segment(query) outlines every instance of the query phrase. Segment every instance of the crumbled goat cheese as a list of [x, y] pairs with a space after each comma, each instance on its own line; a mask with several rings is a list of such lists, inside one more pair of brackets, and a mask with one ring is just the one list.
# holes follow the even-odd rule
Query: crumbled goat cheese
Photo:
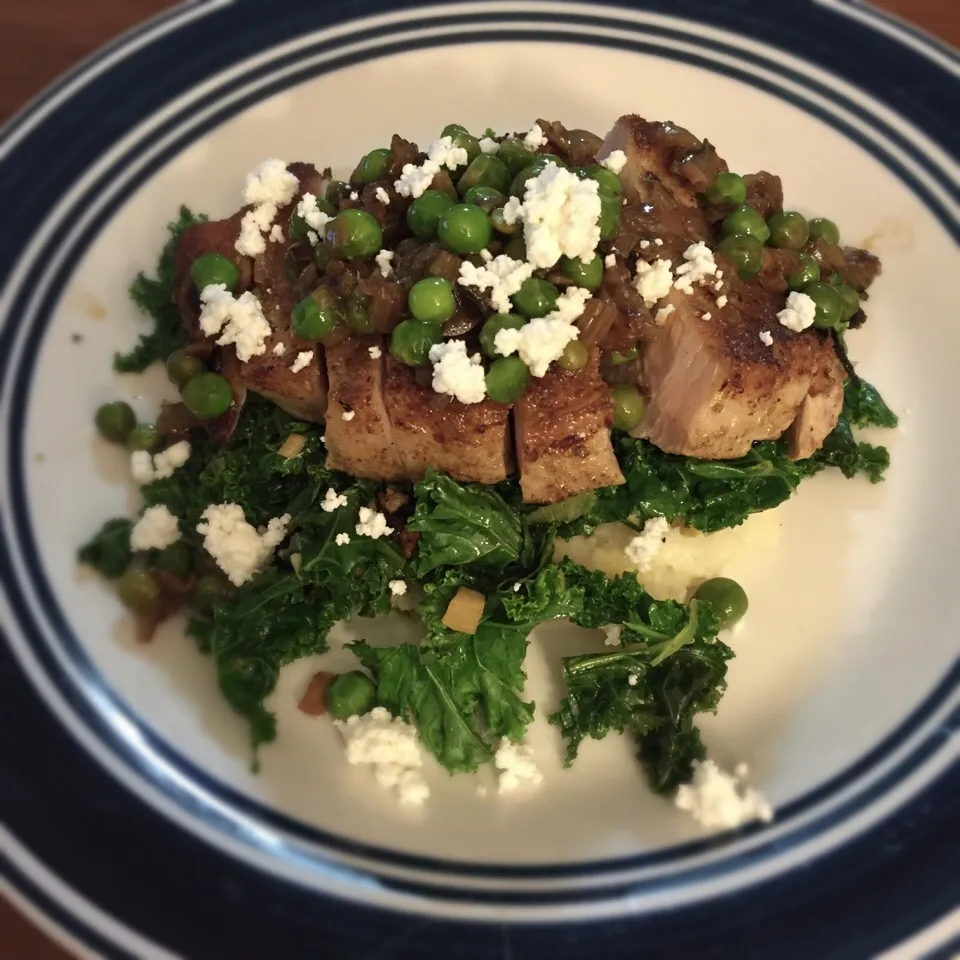
[[324, 497], [321, 503], [321, 508], [324, 512], [331, 513], [341, 507], [347, 506], [348, 502], [347, 496], [343, 494], [338, 494], [336, 490], [332, 487], [327, 489]]
[[283, 356], [286, 352], [286, 345], [282, 342], [277, 342], [273, 348], [272, 353], [277, 356]]
[[243, 193], [244, 203], [254, 206], [252, 210], [246, 212], [241, 221], [241, 231], [234, 248], [243, 255], [255, 257], [263, 253], [266, 247], [263, 235], [269, 231], [271, 241], [276, 239], [271, 229], [279, 207], [291, 202], [299, 186], [297, 178], [288, 171], [285, 163], [277, 159], [269, 159], [248, 175]]
[[726, 295], [722, 295], [717, 298], [716, 304], [718, 308], [722, 309], [727, 305], [728, 301], [728, 297]]
[[428, 157], [420, 166], [407, 163], [402, 169], [400, 178], [394, 182], [394, 188], [400, 196], [416, 198], [420, 196], [428, 189], [434, 178], [444, 167], [453, 170], [467, 163], [468, 156], [465, 148], [454, 145], [451, 137], [445, 136], [432, 143], [427, 151]]
[[350, 543], [351, 539], [349, 535], [344, 532], [336, 535], [335, 540], [336, 545], [346, 545]]
[[657, 325], [664, 325], [669, 317], [675, 310], [674, 304], [668, 304], [657, 311], [654, 319]]
[[671, 260], [657, 259], [650, 263], [641, 260], [637, 260], [635, 287], [643, 299], [646, 306], [651, 307], [670, 292], [674, 280]]
[[524, 136], [524, 142], [530, 149], [537, 150], [539, 147], [547, 145], [549, 141], [538, 124], [534, 124]]
[[522, 583], [520, 582], [516, 582], [513, 586], [513, 592], [519, 592], [522, 588]]
[[[300, 218], [304, 220], [308, 227], [318, 235], [323, 233], [327, 224], [332, 217], [319, 209], [316, 196], [311, 193], [305, 193], [297, 205], [296, 212]], [[310, 241], [315, 244], [320, 237], [317, 236]]]
[[266, 203], [244, 213], [241, 222], [240, 234], [234, 245], [237, 252], [244, 256], [256, 257], [264, 253], [266, 249], [266, 243], [263, 234], [270, 229], [277, 212], [277, 205]]
[[345, 410], [341, 415], [341, 419], [348, 422], [354, 419], [356, 415], [355, 411], [351, 410]]
[[636, 686], [639, 680], [639, 674], [630, 674], [628, 677], [628, 685], [632, 687], [632, 686]]
[[712, 314], [709, 312], [703, 312], [705, 313], [701, 314], [701, 319], [705, 321], [710, 321], [712, 318]]
[[493, 254], [487, 249], [485, 248], [480, 251], [479, 255], [484, 263], [490, 263], [493, 259]]
[[382, 352], [380, 347], [376, 345], [368, 347], [368, 354], [370, 359], [374, 360], [378, 359], [382, 356]]
[[498, 793], [502, 794], [511, 792], [526, 783], [534, 787], [542, 782], [543, 776], [533, 759], [530, 747], [504, 740], [500, 744], [494, 757], [495, 766], [500, 772], [498, 784]]
[[586, 261], [592, 259], [600, 237], [598, 222], [601, 212], [598, 182], [590, 179], [582, 180], [568, 170], [550, 161], [538, 176], [526, 180], [523, 203], [516, 203], [514, 198], [503, 207], [504, 220], [509, 223], [522, 221], [527, 261], [539, 268], [551, 268], [563, 255], [573, 258], [578, 257]]
[[430, 791], [422, 773], [423, 761], [415, 728], [400, 718], [393, 718], [385, 707], [374, 707], [368, 714], [352, 716], [345, 721], [335, 720], [334, 724], [344, 737], [346, 761], [352, 765], [369, 765], [373, 767], [376, 780], [384, 788], [395, 788], [402, 804], [421, 805], [429, 796]]
[[714, 259], [713, 252], [703, 241], [689, 245], [683, 253], [684, 263], [677, 267], [674, 286], [679, 290], [686, 293], [692, 292], [693, 284], [702, 282], [709, 276], [714, 276], [717, 271], [717, 265]]
[[394, 257], [394, 252], [383, 248], [375, 257], [375, 261], [380, 270], [381, 276], [385, 278], [390, 276], [393, 270], [392, 265], [392, 261]]
[[772, 346], [773, 342], [773, 338], [770, 332], [766, 330], [760, 332], [759, 337], [762, 343], [766, 346]]
[[605, 256], [604, 261], [604, 265], [608, 268], [616, 266], [617, 259], [615, 253], [610, 253]]
[[359, 199], [359, 195], [356, 191], [352, 191], [349, 195], [349, 199], [352, 201], [356, 201]]
[[298, 373], [307, 367], [313, 360], [315, 355], [313, 350], [306, 350], [298, 353], [298, 354], [290, 368], [293, 373]]
[[131, 472], [137, 483], [144, 485], [159, 479], [169, 478], [175, 471], [186, 463], [191, 453], [191, 447], [188, 441], [179, 441], [157, 454], [152, 456], [148, 451], [134, 451], [131, 455]]
[[164, 505], [156, 505], [146, 509], [131, 531], [130, 538], [130, 548], [135, 551], [142, 551], [152, 549], [162, 549], [176, 542], [180, 539], [178, 520]]
[[657, 247], [663, 246], [664, 242], [662, 238], [656, 238], [653, 242], [655, 246], [659, 246]]
[[605, 637], [604, 644], [611, 646], [619, 646], [621, 642], [622, 625], [609, 624], [602, 627]]
[[204, 536], [204, 548], [234, 585], [239, 587], [250, 579], [272, 556], [276, 548], [286, 536], [286, 530], [291, 518], [289, 514], [271, 519], [265, 528], [256, 529], [246, 521], [242, 506], [232, 503], [207, 506], [195, 530]]
[[388, 192], [382, 186], [378, 186], [375, 191], [375, 195], [376, 199], [385, 205], [389, 205], [391, 201]]
[[618, 176], [627, 162], [627, 157], [624, 151], [620, 150], [615, 150], [602, 161], [602, 166], [609, 170]]
[[516, 260], [504, 255], [499, 255], [488, 263], [479, 267], [466, 260], [461, 263], [459, 284], [475, 288], [481, 291], [489, 290], [492, 307], [498, 313], [509, 313], [511, 309], [510, 297], [518, 291], [524, 281], [533, 275], [534, 269], [532, 264]]
[[745, 765], [738, 765], [732, 775], [724, 772], [712, 760], [694, 761], [693, 778], [691, 783], [681, 785], [677, 790], [674, 802], [679, 809], [691, 813], [700, 824], [709, 829], [732, 829], [754, 820], [769, 822], [774, 816], [769, 802], [755, 789], [743, 785], [741, 781], [748, 771]]
[[393, 529], [387, 523], [384, 514], [367, 507], [361, 507], [359, 511], [359, 521], [355, 528], [357, 536], [367, 536], [373, 539], [378, 539], [382, 536], [388, 536], [393, 533]]
[[453, 138], [449, 136], [443, 136], [431, 144], [427, 152], [429, 160], [450, 170], [454, 170], [468, 163], [468, 155], [466, 149], [453, 144]]
[[428, 357], [433, 365], [432, 387], [435, 392], [452, 396], [464, 404], [480, 403], [486, 395], [485, 376], [480, 355], [476, 354], [468, 357], [465, 342], [461, 340], [450, 340], [431, 346]]
[[247, 362], [254, 356], [262, 355], [266, 350], [265, 343], [272, 331], [258, 299], [249, 290], [236, 299], [223, 283], [205, 286], [199, 295], [202, 305], [199, 322], [202, 331], [206, 336], [221, 335], [215, 342], [221, 346], [234, 343], [238, 359], [242, 362]]
[[131, 473], [135, 481], [142, 486], [152, 482], [155, 478], [155, 473], [152, 456], [146, 451], [139, 450], [131, 452], [130, 463]]
[[482, 153], [487, 154], [496, 154], [499, 150], [499, 143], [495, 140], [488, 137], [480, 138], [479, 145]]
[[631, 539], [624, 551], [627, 558], [641, 573], [649, 569], [653, 560], [665, 541], [666, 535], [669, 530], [669, 522], [663, 517], [654, 517], [647, 520], [641, 534]]
[[650, 247], [651, 241], [645, 239], [640, 241], [639, 245], [639, 249], [644, 250]]
[[795, 291], [788, 295], [785, 308], [777, 314], [780, 324], [792, 331], [799, 333], [811, 326], [814, 322], [816, 311], [816, 303], [808, 294]]
[[400, 579], [390, 580], [388, 585], [392, 595], [395, 596], [402, 596], [406, 594], [408, 589], [407, 583], [403, 580]]
[[270, 242], [284, 242], [284, 236], [282, 228], [279, 224], [274, 224], [270, 231], [269, 238]]

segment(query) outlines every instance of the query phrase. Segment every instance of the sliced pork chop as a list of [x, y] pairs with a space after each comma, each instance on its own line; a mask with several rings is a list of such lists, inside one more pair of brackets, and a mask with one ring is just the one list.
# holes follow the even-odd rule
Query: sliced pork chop
[[[755, 441], [781, 437], [799, 417], [801, 423], [796, 441], [791, 443], [792, 456], [806, 456], [818, 448], [837, 422], [842, 404], [843, 372], [831, 340], [812, 330], [797, 334], [780, 325], [776, 315], [782, 307], [782, 299], [753, 285], [733, 283], [727, 287], [728, 304], [718, 309], [714, 295], [696, 287], [691, 295], [673, 289], [664, 302], [675, 308], [662, 326], [648, 329], [642, 351], [642, 380], [650, 399], [645, 417], [634, 435], [645, 437], [665, 452], [707, 459], [731, 459], [744, 455]], [[761, 339], [762, 332], [774, 339], [769, 347]]]
[[492, 484], [504, 480], [513, 468], [509, 421], [510, 408], [487, 398], [480, 403], [465, 404], [417, 384], [415, 370], [387, 356], [384, 389], [386, 407], [393, 429], [393, 437], [409, 475], [415, 478], [422, 477], [429, 466], [446, 473], [458, 480]]
[[553, 364], [544, 377], [534, 379], [514, 407], [517, 452], [523, 500], [530, 503], [554, 503], [584, 491], [625, 482], [609, 439], [613, 418], [613, 403], [611, 391], [599, 375], [599, 352], [593, 349], [587, 366], [577, 372], [566, 372]]
[[325, 434], [327, 453], [326, 466], [360, 477], [392, 481], [416, 479], [408, 470], [401, 456], [386, 409], [383, 392], [383, 356], [372, 357], [370, 347], [377, 346], [382, 354], [386, 349], [382, 338], [356, 336], [325, 349], [329, 389]]

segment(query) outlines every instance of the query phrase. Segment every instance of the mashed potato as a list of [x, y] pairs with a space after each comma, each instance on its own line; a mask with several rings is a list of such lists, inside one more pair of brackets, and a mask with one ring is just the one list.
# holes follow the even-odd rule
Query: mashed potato
[[613, 575], [628, 572], [636, 573], [643, 586], [657, 599], [672, 598], [684, 602], [702, 581], [716, 576], [725, 575], [774, 548], [779, 540], [779, 523], [776, 510], [753, 515], [741, 526], [708, 534], [700, 534], [689, 528], [671, 528], [662, 547], [655, 555], [649, 568], [638, 574], [623, 550], [636, 533], [622, 524], [609, 524], [599, 527], [593, 535], [559, 542], [556, 551], [556, 558], [567, 556], [585, 566]]

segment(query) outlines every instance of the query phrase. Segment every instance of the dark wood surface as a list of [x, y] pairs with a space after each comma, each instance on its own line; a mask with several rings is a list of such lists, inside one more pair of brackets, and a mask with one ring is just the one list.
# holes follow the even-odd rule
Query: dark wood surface
[[[12, 114], [59, 75], [76, 64], [79, 60], [132, 26], [174, 5], [168, 0], [0, 0], [0, 122]], [[0, 952], [6, 960], [68, 960], [68, 955], [39, 932], [10, 906], [0, 899]], [[911, 21], [955, 46], [960, 46], [960, 8], [955, 0], [875, 0], [878, 5]]]

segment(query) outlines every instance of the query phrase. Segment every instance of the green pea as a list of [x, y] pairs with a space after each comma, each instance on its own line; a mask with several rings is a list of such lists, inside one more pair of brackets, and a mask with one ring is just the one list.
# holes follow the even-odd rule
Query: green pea
[[829, 283], [831, 286], [838, 287], [844, 282], [843, 278], [839, 272], [832, 272], [829, 277], [825, 278], [825, 282]]
[[522, 236], [514, 236], [505, 246], [503, 251], [505, 255], [514, 260], [521, 261], [526, 261], [526, 250], [525, 241]]
[[322, 340], [335, 326], [337, 318], [337, 309], [336, 298], [329, 288], [321, 287], [314, 294], [303, 299], [294, 306], [291, 316], [291, 326], [296, 334], [306, 340], [313, 341]]
[[541, 165], [541, 169], [549, 163], [552, 163], [561, 168], [566, 168], [567, 164], [565, 160], [559, 156], [554, 154], [537, 154], [535, 160]]
[[148, 571], [135, 567], [129, 569], [123, 573], [117, 582], [117, 588], [119, 599], [129, 610], [141, 615], [148, 615], [156, 612], [159, 608], [161, 600], [161, 591], [157, 582]]
[[860, 309], [860, 298], [858, 292], [852, 287], [844, 283], [835, 288], [841, 300], [841, 321], [845, 323]]
[[500, 330], [507, 329], [519, 329], [526, 325], [527, 319], [514, 314], [496, 314], [487, 319], [480, 330], [479, 340], [481, 348], [488, 357], [495, 358], [501, 355], [496, 351], [495, 339]]
[[325, 200], [335, 208], [344, 195], [348, 195], [351, 191], [349, 184], [339, 180], [332, 180], [328, 185], [325, 192]]
[[598, 164], [593, 164], [586, 167], [586, 172], [589, 178], [595, 180], [598, 184], [600, 190], [616, 197], [621, 197], [623, 190], [621, 182], [617, 174], [610, 170]]
[[204, 371], [204, 364], [198, 357], [190, 353], [185, 349], [181, 348], [174, 351], [168, 357], [165, 365], [168, 379], [180, 389], [190, 378]]
[[579, 258], [562, 257], [559, 264], [561, 271], [577, 286], [593, 290], [599, 287], [602, 281], [604, 269], [603, 261], [597, 254], [592, 259], [585, 262]]
[[413, 320], [404, 320], [394, 328], [391, 335], [390, 352], [399, 361], [409, 366], [415, 367], [424, 365], [428, 362], [430, 347], [443, 341], [441, 327], [437, 324]]
[[212, 420], [222, 415], [234, 401], [233, 392], [227, 380], [219, 374], [207, 372], [192, 377], [184, 386], [181, 393], [184, 404], [197, 417], [202, 420]]
[[408, 295], [408, 306], [414, 319], [428, 323], [442, 324], [455, 313], [457, 305], [452, 284], [442, 277], [428, 277], [419, 281], [412, 286]]
[[512, 138], [502, 140], [497, 156], [507, 167], [511, 175], [515, 176], [533, 160], [535, 154], [523, 141]]
[[454, 123], [450, 123], [444, 127], [441, 133], [441, 137], [449, 136], [452, 139], [461, 134], [469, 134], [467, 128], [462, 125]]
[[732, 260], [741, 279], [747, 280], [757, 275], [762, 267], [763, 263], [763, 245], [755, 236], [748, 234], [725, 237], [718, 246], [717, 250]]
[[185, 579], [191, 572], [193, 557], [190, 546], [184, 541], [180, 540], [160, 550], [153, 558], [152, 565], [154, 569], [161, 570], [181, 579]]
[[492, 227], [498, 232], [507, 235], [513, 235], [521, 228], [521, 224], [515, 220], [508, 224], [504, 218], [504, 211], [502, 206], [499, 206], [490, 212], [490, 218]]
[[489, 217], [479, 207], [467, 204], [455, 204], [441, 215], [437, 231], [437, 237], [443, 245], [455, 253], [462, 254], [478, 253], [488, 245], [492, 237], [492, 229]]
[[463, 197], [464, 203], [477, 206], [491, 217], [491, 225], [495, 226], [492, 219], [492, 215], [495, 210], [501, 210], [507, 198], [496, 188], [479, 184], [467, 190]]
[[486, 375], [486, 388], [488, 396], [495, 401], [505, 405], [510, 405], [520, 398], [530, 382], [531, 376], [529, 368], [518, 356], [500, 357], [492, 363]]
[[726, 629], [732, 626], [746, 614], [748, 607], [748, 600], [745, 592], [739, 583], [729, 578], [717, 577], [705, 581], [699, 586], [694, 595], [697, 600], [708, 603], [718, 618], [719, 629]]
[[454, 205], [454, 200], [445, 193], [435, 190], [427, 190], [419, 197], [414, 200], [407, 211], [407, 223], [413, 233], [422, 239], [432, 239], [436, 237], [441, 216]]
[[763, 218], [753, 207], [743, 204], [736, 209], [724, 219], [721, 228], [721, 232], [724, 237], [746, 235], [755, 237], [762, 244], [766, 243], [770, 235], [770, 230]]
[[356, 333], [365, 334], [374, 332], [374, 328], [370, 322], [369, 315], [370, 298], [358, 290], [354, 290], [346, 297], [345, 308], [345, 322], [347, 327]]
[[126, 448], [131, 451], [146, 451], [151, 452], [157, 449], [160, 443], [160, 437], [154, 424], [139, 423], [129, 433], [126, 440]]
[[639, 352], [638, 348], [634, 347], [626, 351], [613, 351], [610, 356], [613, 366], [619, 366], [637, 359]]
[[819, 328], [824, 329], [836, 327], [840, 324], [843, 306], [841, 298], [836, 288], [827, 283], [819, 282], [807, 286], [803, 292], [814, 300], [816, 307], [814, 325]]
[[821, 276], [819, 264], [816, 259], [808, 254], [800, 254], [800, 269], [788, 276], [788, 284], [790, 289], [796, 291], [802, 290], [811, 284], [819, 281]]
[[[295, 210], [290, 217], [288, 228], [288, 232], [291, 238], [298, 242], [305, 242], [309, 240], [308, 233], [314, 230]], [[323, 198], [317, 198], [316, 203], [317, 209], [328, 216], [333, 217], [336, 213], [336, 209], [333, 205]]]
[[600, 190], [601, 213], [598, 222], [601, 240], [607, 240], [613, 238], [618, 232], [622, 205], [620, 198]]
[[330, 683], [326, 691], [326, 704], [328, 712], [337, 720], [345, 721], [351, 717], [369, 712], [376, 704], [376, 687], [371, 679], [359, 671], [354, 671], [336, 676]]
[[190, 591], [190, 603], [198, 612], [208, 615], [212, 613], [215, 603], [222, 601], [231, 595], [233, 588], [229, 581], [220, 573], [211, 573], [200, 576]]
[[740, 175], [727, 171], [723, 171], [717, 175], [714, 181], [705, 192], [705, 198], [709, 203], [719, 205], [724, 204], [739, 205], [743, 204], [746, 198], [746, 183]]
[[612, 391], [614, 402], [614, 415], [613, 426], [617, 429], [624, 431], [632, 430], [640, 424], [646, 412], [646, 401], [635, 385], [627, 383], [613, 384]]
[[383, 179], [386, 175], [391, 151], [387, 148], [377, 148], [365, 155], [361, 161], [359, 167], [360, 177], [364, 183], [368, 183]]
[[239, 272], [236, 266], [231, 260], [219, 253], [208, 253], [202, 255], [193, 261], [190, 269], [191, 277], [197, 290], [201, 291], [209, 285], [222, 284], [229, 290], [233, 291], [239, 278]]
[[355, 208], [342, 211], [326, 225], [325, 238], [327, 243], [346, 259], [353, 260], [371, 257], [382, 248], [382, 231], [379, 223], [371, 214], [364, 210]]
[[506, 165], [494, 155], [481, 153], [469, 165], [457, 183], [457, 189], [462, 196], [472, 187], [479, 186], [488, 186], [502, 192], [508, 188], [511, 178]]
[[575, 339], [568, 342], [557, 362], [558, 366], [562, 369], [568, 372], [573, 372], [581, 369], [585, 367], [589, 359], [589, 350], [579, 339]]
[[512, 302], [518, 311], [528, 317], [535, 318], [544, 316], [555, 309], [558, 293], [557, 289], [551, 282], [535, 277], [530, 277], [523, 282], [520, 288], [512, 298]]
[[112, 401], [99, 407], [95, 415], [95, 424], [98, 431], [103, 438], [114, 443], [125, 444], [136, 426], [136, 418], [133, 410], [130, 405], [122, 401]]
[[800, 250], [806, 245], [809, 234], [809, 226], [805, 217], [797, 211], [782, 211], [773, 215], [767, 222], [770, 233], [769, 244], [778, 248], [794, 250]]
[[826, 218], [812, 218], [809, 223], [809, 237], [810, 241], [815, 241], [821, 238], [830, 243], [837, 244], [841, 241], [838, 227], [833, 221]]

